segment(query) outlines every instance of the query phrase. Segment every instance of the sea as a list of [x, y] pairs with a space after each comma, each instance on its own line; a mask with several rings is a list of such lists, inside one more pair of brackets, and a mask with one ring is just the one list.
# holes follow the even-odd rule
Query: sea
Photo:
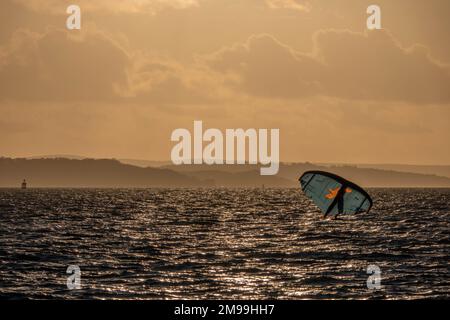
[[344, 217], [338, 220], [323, 220], [318, 208], [303, 195], [300, 189], [198, 188], [190, 189], [0, 189], [0, 299], [289, 299], [450, 299], [450, 189], [367, 189], [375, 202], [370, 213]]

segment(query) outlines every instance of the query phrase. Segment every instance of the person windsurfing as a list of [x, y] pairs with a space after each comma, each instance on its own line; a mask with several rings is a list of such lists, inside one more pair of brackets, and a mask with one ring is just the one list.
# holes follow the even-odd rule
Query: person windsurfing
[[339, 217], [337, 216], [343, 213], [344, 201], [344, 196], [347, 191], [348, 193], [348, 187], [344, 184], [343, 184], [338, 191], [333, 201], [328, 208], [323, 217], [323, 219], [326, 219], [328, 215], [329, 215], [336, 205], [337, 205], [338, 211], [334, 218], [335, 220]]
[[341, 215], [347, 215], [358, 214], [364, 212], [368, 213], [372, 206], [373, 202], [370, 196], [364, 189], [352, 182], [332, 173], [323, 171], [306, 171], [299, 179], [302, 190], [307, 197], [312, 200], [317, 207], [321, 210], [324, 219], [333, 214], [336, 220]]

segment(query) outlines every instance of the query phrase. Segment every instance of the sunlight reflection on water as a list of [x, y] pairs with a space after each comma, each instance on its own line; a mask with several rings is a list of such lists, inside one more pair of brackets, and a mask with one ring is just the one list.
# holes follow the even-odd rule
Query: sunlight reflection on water
[[[399, 298], [450, 297], [450, 278], [448, 274], [449, 249], [450, 189], [371, 189], [375, 204], [371, 213], [336, 221], [321, 220], [318, 211], [298, 189], [187, 189], [73, 190], [31, 189], [26, 191], [2, 189], [0, 193], [0, 262], [0, 298], [98, 298], [165, 299], [186, 298], [234, 299], [375, 298]], [[69, 291], [66, 287], [66, 269], [69, 264], [78, 264], [82, 271], [82, 291]], [[370, 263], [381, 267], [383, 291], [368, 291], [366, 268]]]

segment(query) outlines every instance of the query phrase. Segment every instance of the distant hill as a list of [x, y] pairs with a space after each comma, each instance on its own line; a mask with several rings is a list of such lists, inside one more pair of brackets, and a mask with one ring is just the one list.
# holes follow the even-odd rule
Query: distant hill
[[73, 159], [57, 158], [35, 159], [22, 159], [0, 158], [0, 187], [18, 187], [23, 179], [27, 180], [30, 187], [142, 187], [193, 187], [197, 186], [206, 187], [263, 187], [298, 187], [298, 178], [307, 170], [323, 170], [335, 173], [366, 187], [450, 187], [450, 178], [426, 174], [420, 174], [368, 168], [361, 168], [354, 166], [333, 166], [325, 167], [309, 163], [281, 164], [279, 172], [276, 176], [261, 176], [258, 165], [187, 165], [177, 166], [171, 165], [155, 168], [149, 167], [145, 168], [122, 163], [118, 160], [106, 159]]
[[150, 160], [130, 159], [118, 159], [121, 163], [128, 164], [141, 167], [161, 167], [166, 166], [171, 164], [171, 162], [169, 161], [154, 161]]
[[205, 186], [206, 183], [179, 173], [167, 169], [143, 168], [123, 164], [116, 160], [101, 160], [87, 159], [79, 160], [54, 158], [56, 159], [20, 159], [0, 158], [0, 187], [17, 187], [23, 179], [27, 180], [30, 187], [168, 187], [175, 186], [180, 187]]
[[419, 174], [367, 168], [359, 168], [355, 166], [321, 166], [310, 163], [305, 163], [280, 164], [279, 173], [274, 177], [265, 177], [259, 175], [259, 165], [212, 165], [214, 166], [201, 165], [165, 166], [165, 168], [185, 174], [195, 178], [203, 178], [208, 177], [213, 180], [218, 184], [226, 186], [233, 185], [237, 185], [240, 181], [256, 185], [293, 187], [298, 186], [298, 179], [305, 171], [314, 170], [320, 170], [332, 172], [366, 187], [450, 187], [450, 178], [433, 175]]
[[369, 168], [385, 170], [404, 172], [414, 173], [435, 175], [442, 176], [450, 178], [450, 165], [415, 165], [393, 164], [358, 164], [357, 167], [360, 168]]
[[282, 166], [280, 170], [280, 175], [283, 177], [291, 177], [304, 169], [309, 170], [323, 170], [331, 172], [346, 178], [359, 184], [366, 187], [450, 187], [450, 178], [427, 174], [421, 174], [395, 171], [391, 170], [386, 170], [367, 168], [361, 168], [353, 166], [334, 166], [326, 167], [313, 165], [297, 164], [291, 164], [293, 165]]
[[[387, 171], [394, 171], [430, 175], [435, 175], [450, 178], [450, 165], [418, 165], [396, 164], [356, 164], [334, 163], [313, 163], [320, 167], [342, 167], [351, 166], [364, 169], [377, 169]], [[169, 167], [172, 165], [171, 161], [161, 161], [138, 159], [120, 158], [116, 159], [122, 163], [144, 168], [149, 167], [159, 168], [164, 167]], [[37, 156], [27, 157], [27, 159], [55, 159], [60, 158], [81, 160], [84, 159], [89, 159], [89, 157], [74, 155], [44, 155], [42, 156]], [[249, 166], [231, 166], [227, 168], [221, 168], [222, 171], [233, 172], [249, 171]], [[203, 171], [204, 168], [200, 168], [197, 166], [186, 166], [182, 171]], [[284, 163], [284, 165], [297, 164], [302, 164], [300, 163]], [[206, 170], [211, 170], [211, 168], [206, 168]], [[179, 168], [177, 171], [181, 171]]]
[[59, 155], [48, 155], [36, 156], [26, 157], [26, 159], [64, 159], [79, 160], [88, 159], [88, 157], [81, 156], [75, 155], [61, 154]]

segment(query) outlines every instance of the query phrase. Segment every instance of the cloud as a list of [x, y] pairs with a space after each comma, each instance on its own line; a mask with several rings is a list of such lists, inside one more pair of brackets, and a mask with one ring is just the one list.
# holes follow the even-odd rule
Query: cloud
[[126, 71], [130, 61], [129, 55], [120, 45], [105, 34], [98, 31], [91, 31], [74, 35], [66, 31], [50, 28], [43, 34], [35, 33], [28, 30], [19, 30], [15, 32], [8, 44], [0, 48], [3, 62], [0, 68], [0, 94], [2, 99], [23, 100], [74, 100], [109, 99], [117, 93], [117, 88], [127, 85], [127, 76]]
[[298, 52], [269, 35], [259, 35], [250, 37], [247, 42], [223, 49], [205, 58], [206, 63], [215, 71], [228, 73], [233, 80], [230, 85], [246, 94], [265, 97], [288, 99], [299, 99], [318, 95], [345, 99], [368, 100], [403, 101], [415, 103], [450, 103], [450, 70], [449, 66], [434, 60], [425, 47], [417, 45], [410, 48], [404, 48], [386, 31], [359, 33], [347, 31], [323, 30], [314, 34], [314, 47], [311, 53]]
[[321, 81], [326, 89], [327, 95], [351, 99], [376, 100], [405, 101], [415, 103], [450, 103], [450, 67], [432, 59], [426, 47], [416, 45], [409, 48], [404, 48], [386, 31], [369, 32], [364, 34], [347, 31], [339, 31], [330, 30], [318, 32], [315, 36], [316, 55], [324, 63], [325, 75]]
[[0, 100], [57, 101], [88, 101], [129, 102], [145, 104], [166, 105], [214, 104], [220, 102], [251, 98], [295, 100], [317, 97], [329, 97], [346, 100], [365, 101], [399, 101], [420, 104], [444, 104], [450, 102], [450, 67], [433, 59], [425, 47], [417, 45], [405, 49], [386, 31], [359, 33], [347, 31], [323, 30], [314, 34], [314, 47], [310, 53], [299, 52], [270, 35], [265, 34], [252, 36], [244, 43], [239, 43], [202, 57], [195, 62], [185, 63], [149, 52], [129, 49], [127, 38], [119, 38], [100, 30], [94, 26], [85, 26], [81, 32], [69, 32], [64, 29], [48, 28], [43, 34], [21, 29], [15, 32], [9, 42], [0, 48]]
[[167, 58], [131, 50], [112, 36], [91, 26], [78, 33], [74, 33], [52, 27], [42, 34], [24, 30], [17, 31], [6, 45], [0, 48], [0, 100], [33, 101], [97, 101], [163, 104], [188, 104], [212, 102], [225, 93], [225, 89], [221, 92], [217, 77], [212, 77], [209, 71], [193, 66], [186, 66]]
[[[122, 0], [118, 1], [104, 0], [77, 0], [75, 3], [80, 6], [81, 9], [90, 12], [119, 13], [153, 14], [160, 12], [162, 10], [170, 8], [175, 9], [183, 9], [198, 5], [198, 0]], [[71, 0], [13, 0], [29, 9], [40, 12], [44, 12], [54, 14], [66, 14], [66, 8], [75, 2]]]
[[300, 0], [266, 0], [266, 4], [272, 9], [291, 9], [301, 11], [309, 12], [311, 8], [311, 6], [309, 2]]
[[[11, 0], [21, 5], [28, 9], [39, 12], [44, 12], [52, 14], [66, 14], [66, 8], [72, 4], [76, 4], [80, 6], [82, 10], [89, 12], [119, 13], [142, 14], [155, 14], [166, 9], [183, 9], [200, 6], [200, 0], [112, 0], [77, 0], [75, 3], [71, 0]], [[300, 0], [265, 0], [265, 4], [271, 9], [288, 9], [308, 12], [311, 8], [310, 2]]]
[[220, 99], [226, 97], [229, 93], [222, 87], [219, 77], [215, 77], [210, 71], [195, 65], [186, 66], [173, 60], [167, 58], [146, 56], [139, 57], [135, 63], [132, 72], [130, 72], [130, 85], [125, 95], [137, 102], [143, 103], [150, 102], [155, 102], [159, 104], [169, 104], [188, 105], [202, 103], [211, 103], [216, 102]]
[[235, 90], [257, 96], [293, 99], [303, 97], [319, 94], [322, 90], [313, 72], [320, 69], [320, 63], [311, 56], [299, 54], [289, 47], [281, 43], [270, 35], [259, 35], [250, 37], [246, 43], [242, 44], [237, 44], [229, 48], [223, 49], [206, 58], [205, 62], [214, 70], [227, 73], [230, 79], [228, 83]]

